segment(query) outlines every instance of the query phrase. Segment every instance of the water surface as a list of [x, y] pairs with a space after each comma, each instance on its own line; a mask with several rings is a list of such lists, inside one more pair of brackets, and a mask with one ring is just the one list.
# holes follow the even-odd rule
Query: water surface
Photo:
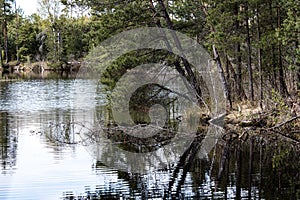
[[[152, 166], [145, 166], [150, 170], [145, 173], [137, 173], [129, 169], [125, 171], [107, 165], [108, 159], [121, 163], [127, 160], [120, 153], [116, 158], [106, 149], [99, 154], [91, 144], [82, 142], [82, 133], [88, 133], [94, 125], [109, 117], [109, 113], [106, 106], [107, 100], [105, 95], [96, 92], [95, 83], [91, 80], [79, 80], [75, 83], [73, 79], [36, 79], [10, 82], [0, 82], [0, 199], [55, 199], [94, 196], [98, 198], [115, 199], [170, 199], [174, 198], [201, 199], [295, 199], [300, 198], [299, 158], [295, 148], [278, 143], [275, 148], [262, 138], [254, 138], [246, 142], [227, 142], [221, 139], [212, 151], [203, 158], [196, 153], [189, 152], [185, 155], [173, 155], [179, 159], [162, 168], [156, 168]], [[114, 137], [112, 140], [126, 149], [132, 142]], [[100, 147], [105, 147], [105, 142], [100, 143]]]

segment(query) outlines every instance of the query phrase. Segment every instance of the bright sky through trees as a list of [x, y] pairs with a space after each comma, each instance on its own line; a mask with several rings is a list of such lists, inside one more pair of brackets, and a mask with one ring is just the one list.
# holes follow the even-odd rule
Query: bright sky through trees
[[38, 0], [16, 0], [17, 4], [17, 7], [19, 7], [23, 9], [25, 15], [29, 16], [30, 15], [36, 12], [37, 12], [38, 2]]

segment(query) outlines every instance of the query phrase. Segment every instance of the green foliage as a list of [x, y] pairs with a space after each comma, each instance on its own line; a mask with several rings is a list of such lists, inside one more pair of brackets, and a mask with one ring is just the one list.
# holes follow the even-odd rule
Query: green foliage
[[0, 56], [0, 63], [2, 67], [3, 61], [4, 59], [6, 63], [7, 62], [8, 62], [10, 58], [9, 57], [10, 55], [8, 51], [9, 46], [8, 29], [8, 25], [12, 20], [14, 17], [12, 6], [14, 2], [14, 0], [1, 0], [0, 3], [0, 16], [1, 28], [1, 32], [2, 34], [0, 36], [1, 41], [0, 44], [0, 48], [1, 52], [3, 47], [4, 53], [4, 54]]
[[12, 46], [11, 50], [12, 54], [16, 55], [17, 53], [23, 62], [27, 61], [27, 56], [30, 56], [31, 58], [35, 58], [38, 53], [39, 46], [39, 42], [36, 39], [36, 35], [40, 32], [39, 23], [40, 18], [36, 15], [33, 15], [32, 17], [26, 18], [19, 16], [20, 17], [14, 19], [13, 24], [10, 24], [9, 32], [9, 36], [13, 44], [18, 45], [18, 50], [16, 53], [16, 49]]
[[[284, 85], [298, 85], [300, 80], [299, 70], [300, 60], [299, 34], [300, 22], [299, 1], [287, 0], [264, 1], [260, 0], [243, 1], [239, 0], [219, 0], [207, 1], [181, 0], [159, 1], [140, 0], [120, 1], [101, 0], [97, 1], [91, 0], [63, 0], [59, 1], [51, 0], [40, 0], [40, 12], [25, 18], [20, 10], [14, 11], [12, 4], [13, 0], [1, 0], [0, 5], [0, 19], [1, 23], [0, 50], [2, 59], [8, 54], [8, 61], [19, 57], [24, 63], [29, 56], [33, 61], [67, 62], [66, 61], [83, 59], [91, 49], [96, 47], [107, 38], [126, 30], [148, 26], [158, 26], [171, 28], [160, 2], [164, 4], [173, 28], [194, 38], [200, 43], [213, 55], [212, 44], [217, 48], [233, 97], [235, 95], [237, 85], [241, 85], [242, 93], [247, 94], [247, 90], [243, 87], [250, 82], [245, 76], [253, 69], [254, 84], [255, 90], [259, 89], [260, 76], [262, 76], [263, 82], [271, 84], [275, 91], [280, 91]], [[159, 62], [164, 61], [172, 65], [178, 59], [163, 52], [148, 52], [144, 56], [135, 52], [124, 56], [113, 63], [104, 74], [101, 81], [111, 87], [126, 70], [142, 63], [153, 61]], [[286, 74], [296, 74], [289, 79], [286, 78]], [[7, 38], [3, 35], [7, 27], [8, 33]], [[252, 49], [251, 54], [248, 53], [248, 46]], [[5, 45], [6, 40], [8, 44], [6, 52]], [[294, 88], [288, 88], [292, 94]], [[259, 62], [261, 66], [261, 72], [259, 72]]]
[[293, 70], [300, 66], [300, 47], [299, 42], [300, 20], [300, 4], [298, 1], [294, 1], [288, 0], [290, 1], [281, 2], [282, 9], [286, 10], [285, 17], [283, 20], [281, 27], [276, 29], [276, 35], [285, 49], [285, 55], [284, 55], [286, 60], [289, 64], [290, 69]]
[[64, 34], [64, 39], [65, 37], [64, 43], [64, 47], [65, 53], [67, 57], [74, 55], [74, 59], [76, 60], [83, 57], [88, 51], [89, 49], [88, 43], [88, 39], [86, 38], [86, 34], [88, 34], [90, 21], [84, 17], [74, 20], [68, 21], [66, 29], [66, 34]]
[[272, 99], [275, 104], [275, 105], [279, 112], [283, 114], [284, 113], [289, 112], [289, 109], [285, 102], [285, 100], [276, 90], [272, 89]]
[[171, 55], [167, 52], [160, 50], [152, 51], [154, 50], [140, 50], [138, 51], [134, 51], [126, 54], [120, 57], [110, 65], [108, 66], [106, 71], [103, 72], [101, 79], [101, 83], [105, 84], [106, 85], [108, 90], [109, 90], [113, 89], [118, 81], [122, 76], [124, 74], [129, 70], [134, 68], [140, 65], [148, 63], [157, 63], [164, 60], [165, 61], [171, 66], [172, 63], [175, 57]]

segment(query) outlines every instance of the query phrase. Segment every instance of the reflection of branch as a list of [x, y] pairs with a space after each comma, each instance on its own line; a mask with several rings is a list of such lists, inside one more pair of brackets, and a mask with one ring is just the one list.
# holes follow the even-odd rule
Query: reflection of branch
[[[76, 135], [79, 135], [85, 128], [89, 133], [94, 133], [93, 129], [89, 128], [87, 125], [88, 122], [70, 122], [54, 123], [50, 122], [49, 127], [50, 129], [49, 134], [45, 129], [44, 134], [44, 135], [50, 142], [54, 142], [57, 143], [64, 145], [75, 145], [80, 143], [83, 144], [89, 139], [92, 140], [92, 136], [96, 135], [94, 134], [88, 134], [90, 135], [85, 134], [90, 137], [86, 139], [84, 139], [79, 136], [82, 140], [76, 140]], [[74, 126], [78, 125], [75, 127], [80, 129], [76, 132]], [[55, 132], [55, 134], [52, 133], [53, 129]]]
[[199, 141], [194, 141], [192, 144], [192, 148], [187, 161], [183, 168], [183, 173], [179, 182], [178, 183], [176, 191], [176, 196], [180, 196], [179, 195], [181, 188], [181, 187], [184, 183], [188, 172], [189, 172], [194, 160], [196, 155], [200, 148], [201, 144], [201, 142]]
[[228, 159], [229, 151], [231, 145], [231, 141], [229, 140], [230, 141], [226, 142], [226, 146], [224, 148], [222, 155], [220, 164], [219, 169], [217, 180], [218, 181], [220, 181], [222, 173], [224, 170], [225, 164]]
[[[182, 185], [183, 185], [186, 178], [186, 176], [189, 170], [192, 165], [194, 159], [201, 145], [201, 141], [205, 138], [200, 137], [202, 138], [195, 138], [194, 140], [189, 147], [183, 154], [180, 158], [173, 172], [171, 180], [169, 182], [168, 190], [171, 194], [172, 188], [173, 186], [179, 173], [180, 169], [183, 169], [183, 173], [179, 182], [177, 186], [176, 192], [176, 196], [178, 196]], [[165, 193], [163, 200], [164, 199], [168, 199], [168, 193]]]

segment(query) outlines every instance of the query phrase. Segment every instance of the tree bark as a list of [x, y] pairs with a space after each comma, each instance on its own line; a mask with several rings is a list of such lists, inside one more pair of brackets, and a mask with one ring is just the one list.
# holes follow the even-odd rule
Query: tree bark
[[[238, 100], [242, 100], [242, 76], [241, 61], [242, 61], [241, 57], [240, 42], [238, 41], [236, 41], [235, 49], [235, 53], [237, 57], [236, 70], [236, 86], [237, 96]], [[239, 34], [237, 33], [241, 30], [238, 29], [240, 29], [238, 17], [239, 13], [239, 5], [237, 1], [235, 4], [235, 13], [234, 13], [236, 17], [235, 22], [235, 31], [238, 37]]]
[[297, 90], [300, 91], [300, 68], [298, 65], [298, 69], [296, 73], [297, 73], [297, 84], [296, 82], [297, 86]]
[[[279, 73], [279, 79], [280, 93], [283, 97], [284, 96], [288, 95], [287, 87], [284, 78], [284, 74], [282, 58], [282, 53], [281, 44], [279, 40], [278, 43], [278, 57]], [[281, 25], [280, 8], [278, 4], [277, 7], [277, 27], [280, 31]]]
[[[223, 66], [222, 68], [222, 63], [220, 57], [220, 56], [216, 47], [214, 46], [216, 45], [212, 45], [214, 55], [214, 59], [216, 62], [218, 67], [219, 73], [220, 74], [223, 87], [224, 93], [225, 91], [226, 98], [229, 103], [230, 107], [230, 111], [232, 108], [232, 102], [231, 98], [226, 79], [224, 73]], [[203, 6], [203, 12], [204, 12], [207, 17], [208, 15], [208, 14], [205, 8], [205, 6]], [[212, 32], [216, 32], [214, 27], [211, 25], [210, 24], [210, 28]]]
[[0, 47], [0, 67], [3, 67], [3, 61], [2, 52], [3, 50], [1, 46]]
[[[262, 49], [260, 48], [260, 44], [259, 45], [258, 52], [258, 59], [259, 77], [259, 104], [261, 109], [263, 109], [263, 82], [262, 65]], [[256, 8], [257, 26], [258, 44], [259, 42], [260, 43], [261, 39], [260, 22], [259, 10], [259, 6], [257, 3]]]
[[[16, 41], [20, 40], [19, 39], [19, 13], [18, 15], [16, 0], [15, 2], [15, 11], [17, 23], [16, 26]], [[16, 56], [18, 63], [20, 59], [19, 58], [19, 52], [18, 54], [19, 48], [17, 41], [16, 44]]]
[[[181, 59], [184, 66], [185, 71], [187, 72], [187, 76], [185, 76], [190, 83], [196, 91], [198, 98], [199, 100], [202, 96], [202, 92], [200, 86], [200, 85], [197, 80], [196, 76], [187, 60], [183, 57]], [[174, 30], [173, 23], [171, 20], [164, 3], [162, 0], [159, 0], [157, 1], [161, 9], [161, 11], [169, 29], [172, 30]], [[175, 43], [176, 47], [179, 51], [183, 52], [183, 50], [180, 42], [175, 32], [176, 31], [172, 32], [172, 37]], [[152, 0], [150, 0], [150, 5], [155, 12], [156, 12], [154, 5]], [[178, 71], [182, 74], [182, 71], [181, 71], [179, 66], [177, 65], [180, 63], [175, 64], [175, 66]], [[157, 24], [159, 23], [157, 22], [156, 22]]]
[[276, 64], [277, 64], [275, 51], [275, 47], [276, 46], [272, 45], [272, 63], [271, 61], [273, 74], [272, 80], [273, 79], [272, 81], [273, 87], [274, 88], [277, 90], [278, 90], [277, 81], [277, 73]]
[[246, 37], [247, 43], [247, 61], [249, 84], [249, 96], [251, 101], [254, 101], [253, 81], [252, 63], [251, 53], [252, 55], [251, 48], [250, 30], [249, 25], [249, 15], [248, 2], [246, 2], [245, 5], [245, 10], [246, 14], [245, 21], [246, 25], [247, 39]]
[[224, 73], [224, 72], [221, 61], [220, 56], [215, 46], [216, 45], [211, 46], [213, 47], [214, 59], [216, 62], [218, 67], [219, 73], [220, 74], [223, 87], [224, 93], [225, 91], [226, 98], [229, 104], [230, 108], [231, 111], [232, 107], [232, 103], [229, 89], [228, 88], [228, 87]]
[[[277, 65], [275, 50], [275, 46], [273, 43], [271, 46], [272, 56], [271, 63], [272, 77], [271, 82], [274, 89], [275, 87], [275, 90], [278, 90], [277, 83], [277, 74], [276, 63]], [[274, 22], [273, 16], [273, 12], [272, 1], [269, 1], [269, 12], [270, 20], [271, 30], [274, 30], [273, 22]]]
[[8, 36], [7, 29], [6, 8], [5, 2], [4, 1], [3, 8], [3, 29], [4, 43], [5, 59], [5, 64], [9, 63], [8, 62]]

